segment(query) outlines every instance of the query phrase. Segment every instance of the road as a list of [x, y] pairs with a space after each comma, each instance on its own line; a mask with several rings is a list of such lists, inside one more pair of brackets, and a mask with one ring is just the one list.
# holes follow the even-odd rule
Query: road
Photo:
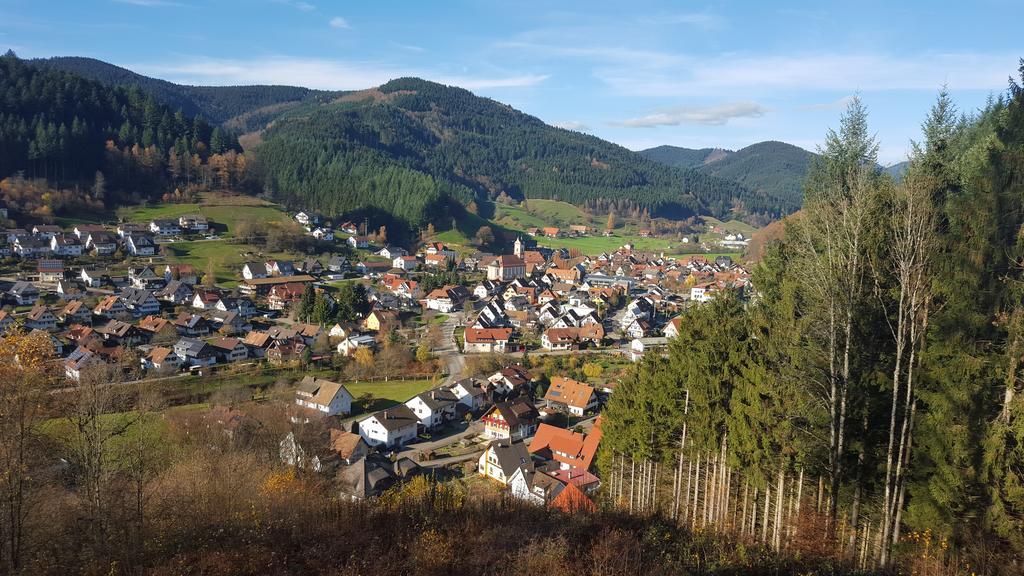
[[440, 360], [445, 364], [448, 375], [445, 383], [451, 383], [459, 379], [463, 372], [465, 365], [465, 357], [458, 349], [455, 341], [454, 332], [459, 323], [455, 315], [450, 315], [441, 325], [442, 337], [440, 346], [434, 351]]

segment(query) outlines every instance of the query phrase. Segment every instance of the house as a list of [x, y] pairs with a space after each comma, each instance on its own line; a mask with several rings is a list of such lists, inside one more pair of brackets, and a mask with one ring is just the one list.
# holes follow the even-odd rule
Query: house
[[492, 260], [487, 266], [487, 280], [499, 281], [503, 282], [526, 276], [526, 265], [524, 261], [521, 257], [514, 255], [501, 255]]
[[419, 420], [413, 411], [403, 404], [376, 413], [358, 422], [358, 432], [370, 447], [382, 446], [394, 449], [404, 445], [415, 439], [418, 432]]
[[109, 279], [109, 273], [105, 270], [92, 270], [83, 268], [80, 273], [80, 280], [88, 287], [98, 287], [102, 285], [105, 279]]
[[195, 292], [190, 304], [192, 308], [200, 310], [210, 310], [214, 309], [221, 298], [220, 293], [214, 290], [199, 288], [195, 290]]
[[309, 234], [318, 240], [330, 242], [334, 240], [335, 238], [334, 232], [329, 228], [321, 227], [317, 227]]
[[559, 228], [555, 227], [543, 227], [540, 232], [545, 236], [552, 238], [557, 238], [562, 236], [563, 232]]
[[316, 472], [329, 474], [340, 467], [351, 466], [368, 455], [368, 447], [359, 435], [336, 428], [330, 424], [322, 425], [316, 422], [315, 424], [290, 432], [280, 444], [279, 455], [282, 462], [287, 465], [312, 470]]
[[162, 276], [158, 276], [154, 270], [147, 265], [142, 267], [133, 267], [129, 269], [129, 282], [133, 287], [141, 289], [149, 289], [160, 288], [164, 286], [166, 282]]
[[295, 394], [295, 404], [315, 411], [326, 416], [347, 415], [351, 413], [351, 404], [354, 398], [343, 385], [332, 381], [307, 375], [300, 382]]
[[520, 466], [513, 474], [508, 483], [512, 495], [518, 499], [542, 506], [546, 506], [555, 500], [565, 487], [564, 483], [540, 470], [529, 472]]
[[57, 314], [59, 320], [65, 324], [87, 324], [91, 323], [92, 313], [90, 309], [80, 300], [72, 300], [65, 305]]
[[456, 412], [456, 406], [459, 398], [449, 390], [442, 388], [436, 388], [420, 394], [409, 400], [405, 404], [417, 417], [423, 429], [430, 430], [454, 419]]
[[585, 412], [596, 407], [599, 402], [594, 388], [587, 384], [569, 378], [559, 377], [552, 377], [549, 387], [544, 397], [545, 406], [550, 409], [566, 411], [575, 416], [583, 416]]
[[706, 283], [702, 283], [692, 286], [690, 292], [690, 301], [701, 303], [709, 302], [714, 295], [715, 285], [712, 281]]
[[484, 434], [487, 438], [496, 439], [502, 439], [514, 441], [521, 440], [532, 435], [536, 428], [539, 415], [536, 409], [529, 400], [523, 397], [518, 397], [513, 400], [505, 402], [497, 402], [481, 418], [485, 426]]
[[300, 338], [285, 340], [274, 340], [267, 348], [265, 357], [273, 364], [280, 365], [300, 359], [307, 348], [307, 346]]
[[511, 442], [507, 440], [495, 440], [490, 442], [485, 450], [478, 460], [478, 473], [483, 476], [494, 479], [503, 485], [507, 485], [516, 471], [522, 468], [527, 472], [534, 472], [534, 466], [531, 456], [524, 442]]
[[39, 275], [39, 281], [45, 283], [58, 282], [64, 278], [64, 265], [61, 260], [51, 259], [40, 259], [37, 263], [37, 271]]
[[37, 237], [43, 238], [47, 240], [51, 239], [55, 236], [62, 233], [60, 226], [55, 225], [37, 224], [32, 229], [32, 234]]
[[268, 275], [267, 269], [265, 263], [247, 262], [242, 267], [242, 277], [247, 280], [258, 278], [266, 278]]
[[8, 291], [8, 293], [15, 301], [20, 306], [26, 306], [35, 304], [39, 297], [39, 291], [32, 283], [23, 281], [16, 281]]
[[151, 342], [155, 340], [162, 342], [169, 342], [177, 339], [177, 330], [172, 321], [158, 316], [149, 315], [140, 320], [138, 324], [138, 328], [143, 335]]
[[469, 291], [464, 286], [458, 285], [448, 285], [436, 289], [427, 295], [424, 304], [427, 309], [434, 310], [446, 314], [462, 308], [464, 301], [468, 299], [470, 295]]
[[94, 252], [98, 256], [108, 256], [114, 254], [117, 248], [117, 243], [114, 235], [104, 231], [90, 232], [86, 240], [86, 249]]
[[669, 321], [664, 330], [664, 336], [669, 339], [678, 337], [681, 327], [682, 317], [675, 317]]
[[354, 223], [350, 221], [346, 221], [338, 226], [338, 229], [342, 232], [346, 234], [354, 235], [358, 233], [358, 226]]
[[178, 340], [174, 347], [174, 352], [181, 361], [183, 366], [211, 366], [215, 364], [217, 360], [217, 355], [215, 350], [205, 342], [195, 338], [187, 337], [183, 337]]
[[340, 273], [346, 271], [348, 268], [348, 261], [344, 256], [336, 255], [332, 255], [328, 261], [327, 267], [330, 272]]
[[144, 224], [123, 222], [118, 225], [115, 231], [117, 236], [122, 239], [126, 238], [128, 235], [132, 234], [149, 233], [149, 228], [148, 224]]
[[494, 389], [498, 393], [507, 395], [517, 391], [524, 392], [534, 378], [532, 374], [520, 365], [516, 364], [505, 367], [489, 377], [488, 382]]
[[74, 257], [81, 256], [83, 251], [83, 247], [81, 242], [76, 236], [56, 235], [50, 239], [50, 248], [51, 252], [54, 256], [67, 257]]
[[79, 381], [83, 372], [92, 366], [102, 365], [105, 363], [99, 355], [80, 345], [65, 359], [64, 363], [65, 373], [66, 377], [72, 380]]
[[358, 348], [370, 348], [371, 350], [376, 347], [377, 343], [375, 338], [370, 335], [364, 335], [352, 334], [337, 345], [337, 352], [344, 356], [351, 356]]
[[348, 245], [355, 249], [364, 249], [368, 248], [369, 244], [368, 238], [365, 236], [358, 236], [354, 235], [349, 237], [346, 241]]
[[294, 276], [296, 273], [294, 262], [289, 260], [273, 260], [265, 262], [265, 269], [268, 276], [280, 277], [281, 276]]
[[192, 300], [194, 292], [190, 286], [179, 280], [170, 280], [164, 287], [158, 290], [153, 294], [157, 299], [177, 305], [183, 304]]
[[503, 286], [500, 282], [489, 280], [485, 280], [476, 286], [473, 291], [473, 296], [479, 299], [483, 299], [498, 293]]
[[255, 358], [265, 358], [267, 350], [273, 341], [268, 333], [261, 331], [251, 331], [244, 335], [243, 342], [249, 350], [249, 356]]
[[172, 236], [179, 235], [183, 232], [178, 221], [167, 219], [155, 219], [150, 222], [149, 228], [152, 233], [162, 236]]
[[25, 259], [42, 257], [50, 254], [50, 240], [31, 236], [19, 236], [15, 241], [13, 245], [13, 252], [21, 257]]
[[80, 225], [76, 225], [73, 229], [73, 234], [84, 242], [87, 240], [90, 234], [104, 231], [105, 229], [102, 225], [88, 224], [82, 224]]
[[513, 328], [482, 328], [466, 327], [464, 334], [464, 353], [504, 353], [512, 339], [513, 332]]
[[633, 362], [639, 362], [648, 351], [659, 349], [666, 347], [668, 343], [668, 337], [648, 337], [646, 338], [639, 338], [633, 339], [630, 343], [630, 357]]
[[178, 334], [182, 336], [191, 337], [207, 336], [211, 331], [210, 322], [202, 316], [186, 312], [181, 312], [172, 322]]
[[57, 282], [56, 291], [57, 295], [64, 301], [80, 299], [86, 294], [75, 282], [64, 280], [60, 280]]
[[455, 259], [443, 254], [426, 254], [424, 257], [424, 265], [430, 268], [445, 268], [451, 260]]
[[653, 332], [650, 324], [647, 320], [639, 318], [631, 323], [625, 330], [625, 335], [631, 339], [639, 339], [647, 337]]
[[57, 329], [57, 317], [44, 306], [38, 304], [26, 315], [24, 323], [26, 328], [33, 330], [53, 331]]
[[297, 222], [304, 226], [307, 226], [311, 224], [316, 223], [319, 221], [318, 217], [312, 214], [300, 211], [294, 217]]
[[[597, 511], [597, 507], [594, 503], [579, 486], [575, 479], [570, 477], [565, 483], [565, 488], [553, 499], [548, 502], [548, 508], [555, 509], [567, 514], [575, 514], [580, 512], [593, 513]], [[574, 471], [558, 472], [554, 472], [548, 471], [547, 473], [557, 479], [562, 475], [574, 475]], [[588, 476], [589, 473], [582, 473]]]
[[397, 313], [393, 310], [384, 310], [375, 308], [365, 317], [362, 323], [363, 329], [376, 332], [387, 331], [397, 323]]
[[398, 247], [389, 245], [382, 248], [374, 253], [377, 255], [387, 259], [392, 260], [398, 257], [406, 255], [408, 253], [405, 249]]
[[175, 353], [173, 349], [161, 346], [156, 346], [152, 348], [140, 358], [141, 367], [145, 370], [170, 371], [174, 371], [179, 369], [181, 365], [181, 360]]
[[248, 357], [248, 349], [240, 339], [235, 337], [220, 337], [208, 341], [209, 346], [211, 346], [216, 354], [219, 362], [228, 363], [244, 360]]
[[178, 224], [180, 228], [195, 232], [204, 232], [209, 230], [209, 223], [206, 217], [199, 214], [187, 214], [179, 217]]
[[299, 283], [287, 283], [272, 287], [267, 298], [268, 307], [273, 310], [285, 310], [290, 304], [300, 301], [305, 291], [305, 284]]
[[578, 327], [558, 328], [549, 328], [542, 334], [541, 345], [546, 350], [573, 350], [592, 345], [598, 345], [604, 337], [604, 330], [602, 326], [590, 324]]
[[156, 254], [156, 244], [153, 238], [149, 236], [140, 234], [129, 234], [125, 240], [125, 246], [128, 253], [134, 256], [152, 256]]
[[139, 318], [148, 315], [159, 313], [160, 309], [160, 304], [151, 291], [137, 288], [124, 288], [119, 295], [119, 297], [125, 307], [134, 317]]
[[15, 322], [14, 318], [12, 314], [4, 310], [0, 310], [0, 334], [4, 333], [12, 327], [15, 326]]
[[242, 297], [225, 296], [220, 298], [214, 307], [214, 310], [222, 312], [235, 312], [244, 318], [249, 318], [258, 314], [258, 310], [250, 298]]
[[350, 465], [342, 467], [337, 473], [335, 479], [342, 498], [357, 501], [376, 497], [392, 486], [397, 482], [405, 481], [421, 472], [421, 467], [409, 458], [402, 457], [393, 462], [386, 459], [371, 455], [354, 461]]
[[600, 418], [589, 433], [585, 434], [541, 423], [529, 445], [529, 452], [539, 457], [557, 462], [560, 469], [567, 469], [588, 470], [593, 464], [602, 435], [600, 424]]
[[487, 392], [486, 388], [487, 382], [471, 378], [464, 378], [453, 383], [448, 388], [456, 397], [458, 402], [466, 411], [475, 412], [483, 408], [487, 400]]
[[402, 255], [394, 258], [392, 262], [393, 267], [401, 270], [408, 271], [415, 270], [418, 265], [418, 261], [415, 256]]

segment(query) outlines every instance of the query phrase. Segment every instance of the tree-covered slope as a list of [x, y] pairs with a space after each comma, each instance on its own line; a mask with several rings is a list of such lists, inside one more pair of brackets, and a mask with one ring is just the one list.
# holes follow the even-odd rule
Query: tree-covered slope
[[693, 149], [668, 145], [664, 145], [640, 151], [639, 154], [651, 160], [667, 165], [679, 168], [694, 168], [703, 165], [714, 152], [730, 152], [712, 148]]
[[670, 166], [691, 167], [701, 172], [737, 182], [753, 192], [757, 192], [774, 197], [789, 207], [787, 213], [799, 208], [802, 202], [802, 186], [814, 154], [796, 146], [776, 141], [765, 141], [734, 151], [713, 148], [691, 149], [672, 146], [660, 146], [639, 152], [647, 158]]
[[793, 145], [776, 141], [767, 141], [754, 144], [707, 163], [699, 168], [703, 172], [737, 182], [752, 190], [768, 193], [798, 207], [802, 203], [803, 191], [803, 183], [815, 154]]
[[[164, 80], [148, 77], [124, 68], [95, 59], [80, 57], [55, 57], [54, 58], [27, 60], [28, 64], [40, 68], [64, 71], [111, 86], [128, 87], [136, 86], [173, 110], [180, 110], [188, 116], [202, 116], [212, 123], [218, 124], [268, 108], [280, 109], [283, 104], [296, 104], [307, 101], [333, 98], [336, 93], [299, 87], [271, 85], [233, 86], [200, 86], [180, 85]], [[248, 129], [253, 126], [240, 126]]]
[[255, 155], [266, 185], [282, 202], [338, 214], [370, 207], [395, 212], [413, 226], [445, 216], [438, 210], [450, 196], [462, 202], [502, 197], [559, 199], [579, 205], [614, 208], [638, 207], [667, 217], [684, 217], [697, 213], [721, 216], [781, 215], [796, 208], [768, 194], [750, 191], [736, 183], [696, 171], [671, 168], [593, 136], [556, 128], [499, 102], [475, 96], [469, 91], [408, 77], [390, 82], [377, 89], [355, 93], [327, 104], [306, 105], [284, 113], [264, 134]]

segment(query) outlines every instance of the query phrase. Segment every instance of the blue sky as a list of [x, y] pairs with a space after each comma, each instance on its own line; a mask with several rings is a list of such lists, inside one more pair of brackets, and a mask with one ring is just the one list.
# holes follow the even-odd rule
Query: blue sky
[[1024, 50], [1009, 24], [1024, 21], [1024, 1], [813, 2], [729, 1], [706, 4], [691, 2], [416, 1], [228, 0], [0, 0], [0, 47], [11, 47], [23, 57], [74, 55], [95, 57], [153, 76], [178, 82], [210, 85], [272, 83], [331, 89], [361, 89], [407, 74], [462, 86], [499, 100], [556, 125], [585, 131], [634, 149], [658, 145], [738, 148], [761, 140], [776, 139], [813, 149], [829, 126], [835, 126], [847, 99], [857, 91], [869, 108], [883, 164], [902, 160], [940, 86], [947, 84], [962, 111], [983, 106], [987, 95], [1003, 91]]

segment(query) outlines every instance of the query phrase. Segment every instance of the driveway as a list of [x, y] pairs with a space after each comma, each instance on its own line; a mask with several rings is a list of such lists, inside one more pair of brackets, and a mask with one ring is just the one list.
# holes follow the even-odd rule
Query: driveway
[[454, 335], [455, 330], [458, 325], [458, 321], [454, 314], [446, 319], [441, 325], [442, 335], [442, 340], [440, 345], [434, 352], [445, 365], [448, 375], [445, 383], [451, 383], [457, 380], [461, 377], [465, 364], [465, 358], [456, 346]]

